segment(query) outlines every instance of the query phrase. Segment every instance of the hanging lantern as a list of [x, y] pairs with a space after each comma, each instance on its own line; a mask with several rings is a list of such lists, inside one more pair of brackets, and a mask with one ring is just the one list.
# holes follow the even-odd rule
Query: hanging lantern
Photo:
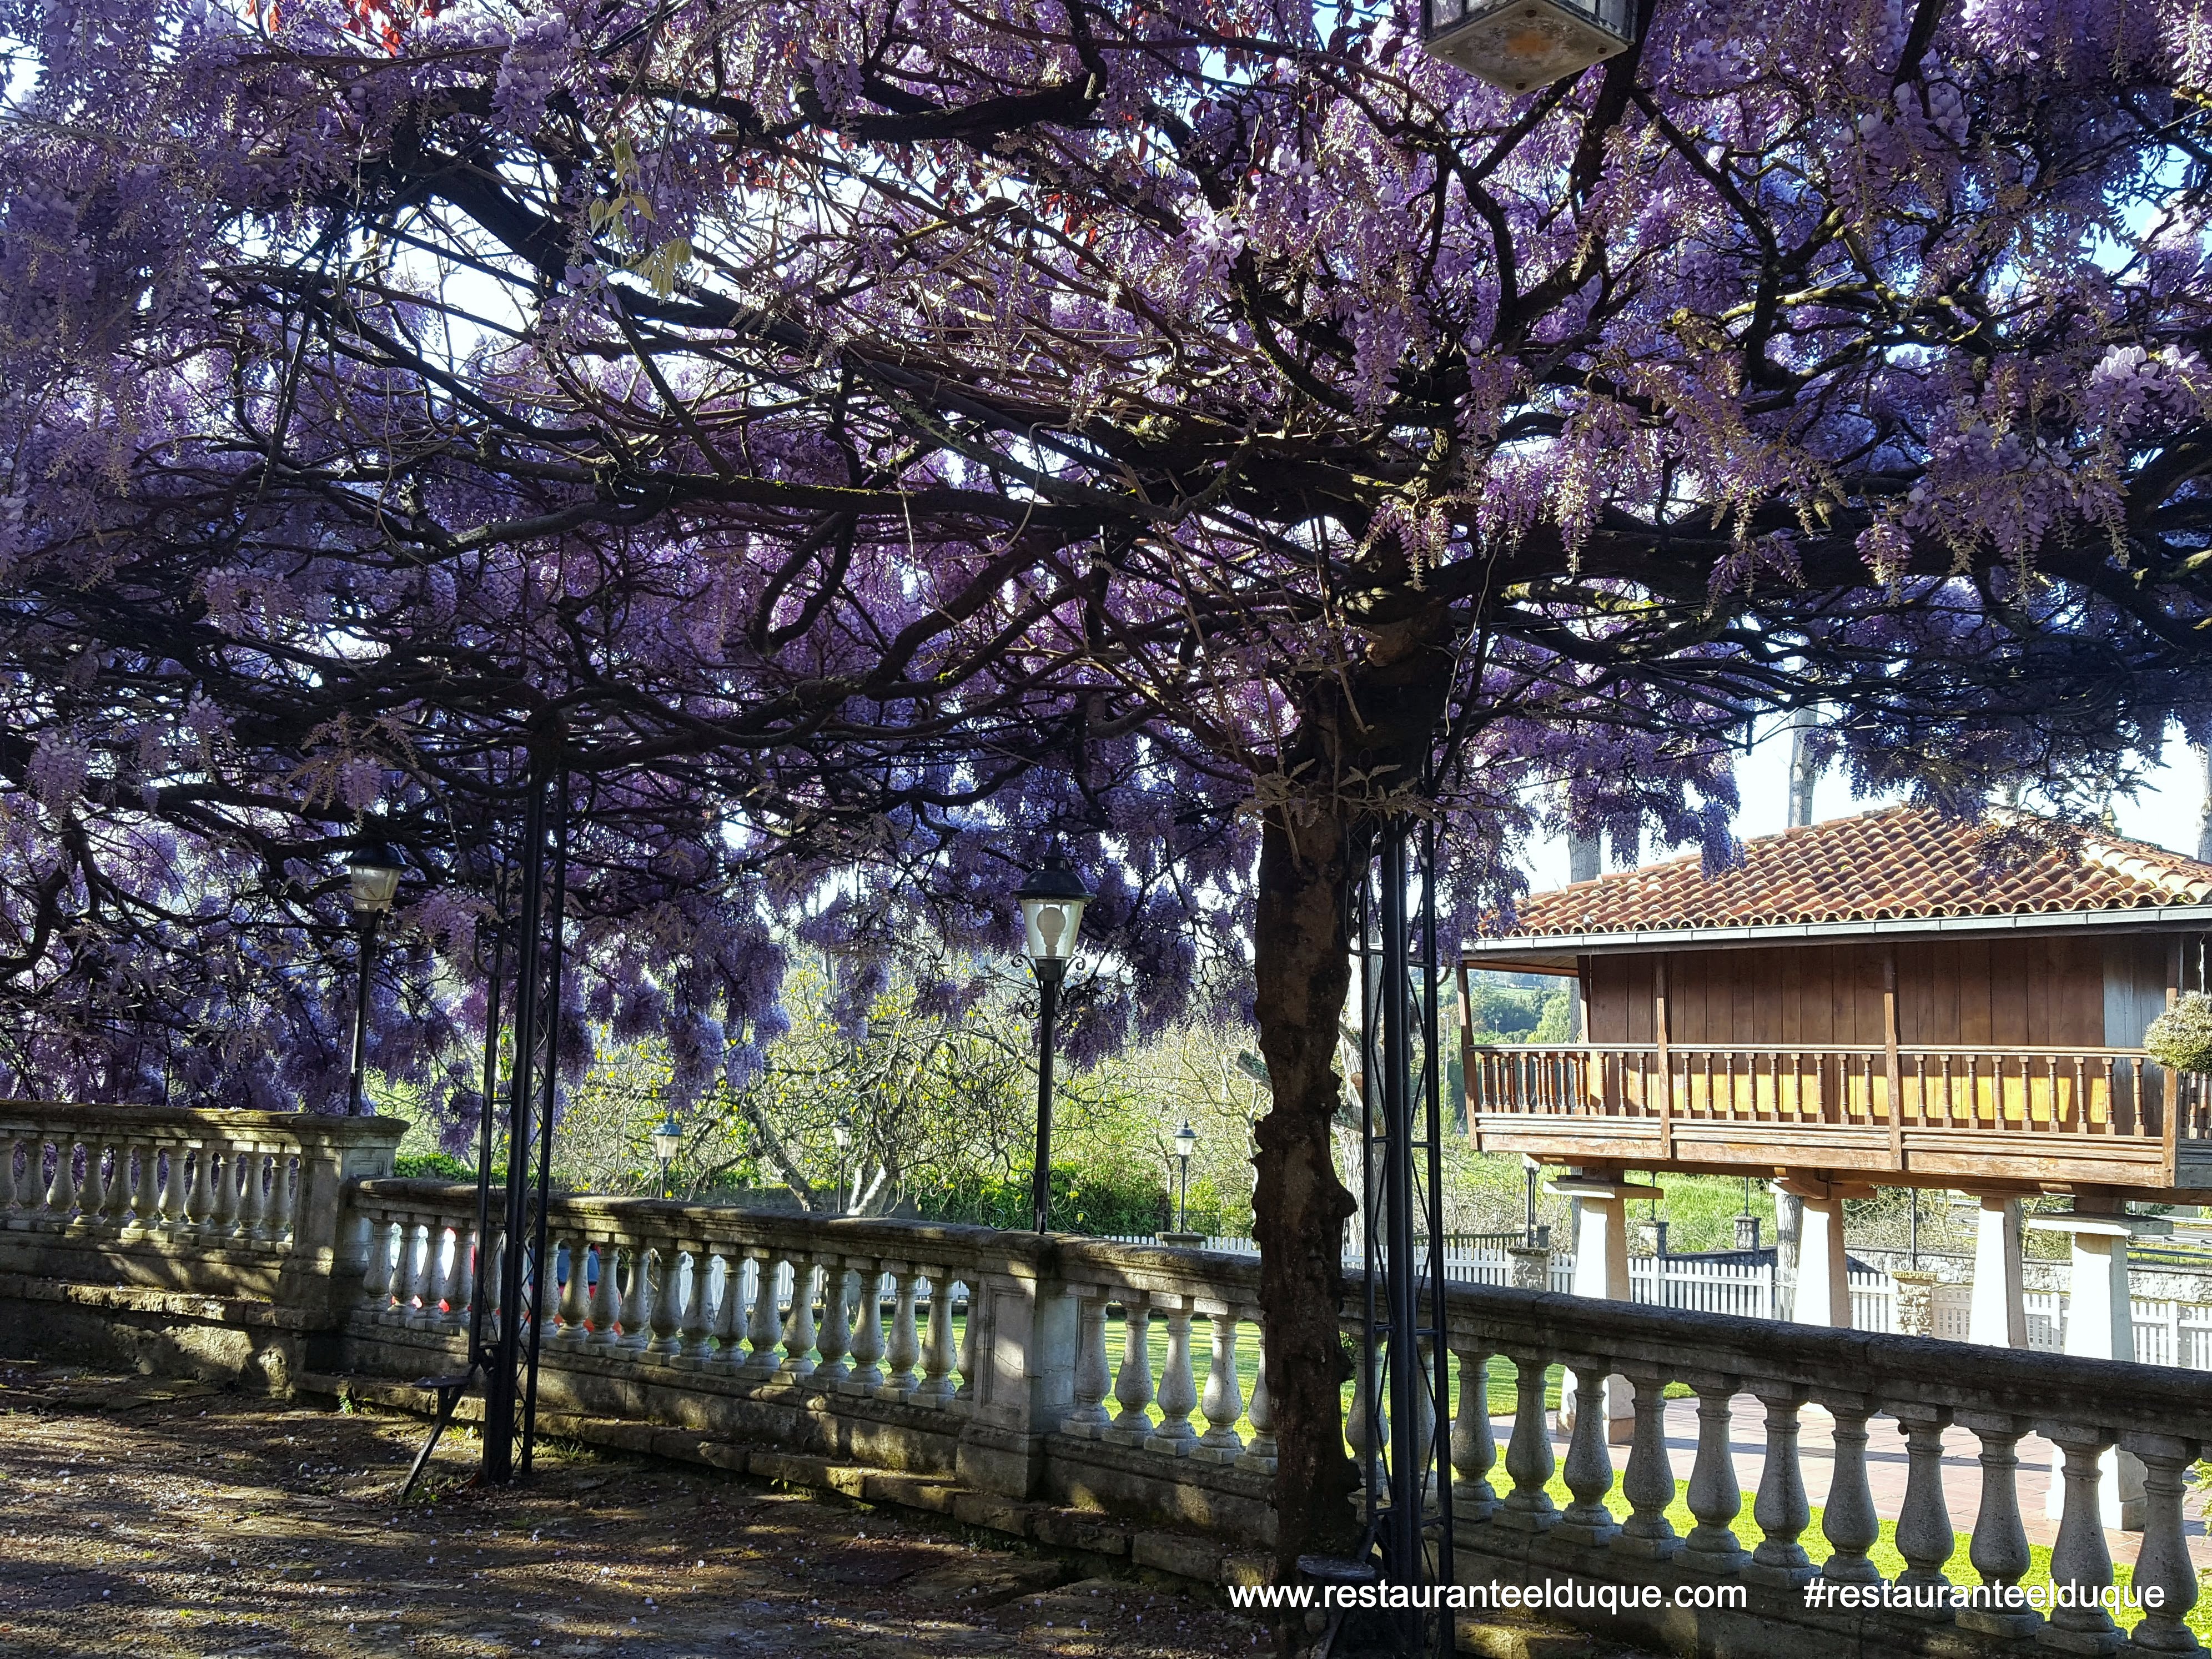
[[1551, 83], [1628, 49], [1634, 39], [1631, 0], [1423, 0], [1424, 40], [1429, 52], [1508, 92], [1523, 92]]

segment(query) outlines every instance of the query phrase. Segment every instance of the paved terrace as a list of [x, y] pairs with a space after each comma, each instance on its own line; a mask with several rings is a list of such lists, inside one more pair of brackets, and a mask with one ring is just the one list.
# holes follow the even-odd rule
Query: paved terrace
[[1063, 1558], [907, 1514], [876, 1510], [710, 1470], [686, 1470], [556, 1444], [541, 1449], [538, 1479], [508, 1489], [462, 1490], [477, 1448], [465, 1433], [442, 1445], [422, 1500], [395, 1507], [398, 1484], [424, 1431], [411, 1418], [299, 1407], [194, 1384], [21, 1366], [0, 1369], [0, 1463], [7, 1471], [6, 1519], [0, 1522], [0, 1654], [6, 1659], [215, 1659], [215, 1656], [437, 1656], [439, 1659], [536, 1659], [550, 1655], [653, 1659], [834, 1655], [839, 1659], [957, 1659], [1002, 1654], [1073, 1659], [1198, 1659], [1262, 1650], [1260, 1627], [1212, 1601], [1133, 1578], [1091, 1577]]

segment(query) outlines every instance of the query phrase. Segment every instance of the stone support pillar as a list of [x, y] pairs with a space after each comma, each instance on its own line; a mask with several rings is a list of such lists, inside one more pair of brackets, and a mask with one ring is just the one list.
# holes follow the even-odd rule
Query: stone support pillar
[[[2029, 1230], [2070, 1234], [2070, 1264], [2064, 1352], [2073, 1357], [2131, 1361], [2135, 1358], [2127, 1247], [2134, 1226], [2124, 1213], [2078, 1212], [2027, 1217]], [[2099, 1497], [2104, 1526], [2141, 1531], [2144, 1515], [2144, 1467], [2136, 1455], [2112, 1447], [2101, 1452]], [[2046, 1500], [2046, 1519], [2062, 1519], [2064, 1502], [2063, 1464], [2055, 1457]]]
[[1802, 1201], [1796, 1281], [1790, 1316], [1797, 1322], [1850, 1328], [1851, 1322], [1844, 1224], [1844, 1200], [1871, 1196], [1872, 1188], [1793, 1177], [1771, 1183], [1777, 1200], [1792, 1196]]
[[2025, 1348], [2027, 1345], [2021, 1241], [2021, 1203], [2017, 1196], [1980, 1194], [1968, 1340], [1983, 1345]]
[[[968, 1278], [968, 1328], [977, 1368], [969, 1381], [968, 1415], [960, 1427], [957, 1470], [963, 1483], [1000, 1496], [1030, 1499], [1042, 1490], [1045, 1436], [1060, 1430], [1074, 1408], [1080, 1304], [1055, 1272], [1054, 1246], [1034, 1235], [1006, 1233], [994, 1236], [1007, 1252]], [[951, 1279], [968, 1277], [966, 1269], [945, 1273], [948, 1301]]]
[[[1551, 1193], [1576, 1200], [1576, 1248], [1573, 1290], [1577, 1296], [1626, 1302], [1632, 1299], [1627, 1245], [1627, 1205], [1632, 1201], [1656, 1200], [1663, 1190], [1656, 1185], [1572, 1175], [1549, 1183]], [[1607, 1424], [1607, 1442], [1617, 1444], [1632, 1444], [1635, 1430], [1634, 1392], [1626, 1378], [1615, 1375], [1593, 1393], [1602, 1392]], [[1571, 1431], [1579, 1412], [1583, 1380], [1571, 1370], [1563, 1377], [1559, 1412], [1560, 1425]]]

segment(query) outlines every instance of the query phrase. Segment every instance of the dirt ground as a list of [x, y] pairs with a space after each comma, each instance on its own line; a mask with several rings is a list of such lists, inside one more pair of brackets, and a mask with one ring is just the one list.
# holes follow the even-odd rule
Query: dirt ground
[[465, 1487], [478, 1450], [473, 1437], [448, 1435], [422, 1494], [401, 1508], [396, 1495], [424, 1427], [410, 1418], [319, 1409], [151, 1379], [0, 1366], [0, 1659], [91, 1659], [91, 1656], [416, 1655], [447, 1659], [593, 1655], [681, 1659], [750, 1656], [1066, 1656], [1068, 1659], [1182, 1659], [1270, 1651], [1259, 1626], [1208, 1603], [968, 1534], [950, 1522], [776, 1489], [758, 1481], [559, 1447], [541, 1448], [536, 1479], [503, 1490]]

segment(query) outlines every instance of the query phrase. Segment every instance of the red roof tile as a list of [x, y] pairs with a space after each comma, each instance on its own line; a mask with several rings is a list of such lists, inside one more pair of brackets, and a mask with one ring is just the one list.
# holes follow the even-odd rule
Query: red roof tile
[[1923, 808], [1898, 807], [1792, 830], [1745, 843], [1741, 865], [1708, 880], [1695, 854], [1530, 896], [1507, 938], [1930, 918], [1963, 918], [2116, 910], [2212, 902], [2212, 866], [2149, 845], [2021, 814], [1979, 824], [1961, 823]]

